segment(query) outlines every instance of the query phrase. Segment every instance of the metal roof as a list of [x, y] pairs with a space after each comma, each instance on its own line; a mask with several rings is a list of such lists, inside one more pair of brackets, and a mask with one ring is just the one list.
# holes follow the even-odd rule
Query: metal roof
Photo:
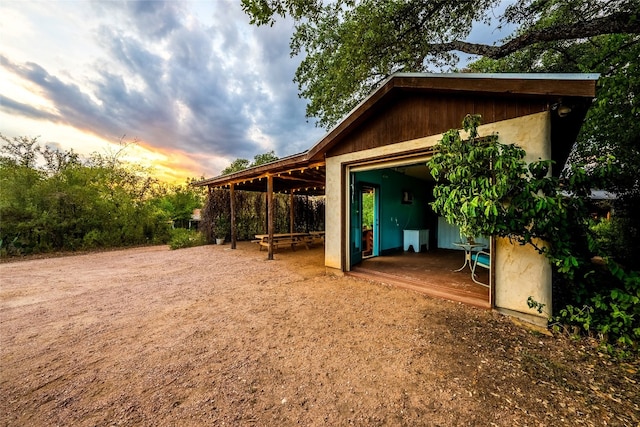
[[443, 78], [474, 79], [480, 78], [485, 79], [504, 79], [535, 80], [582, 80], [587, 81], [592, 80], [596, 80], [600, 77], [600, 73], [462, 73], [410, 73], [400, 72], [392, 74], [389, 78], [384, 80], [382, 84], [387, 81], [395, 77], [426, 77]]

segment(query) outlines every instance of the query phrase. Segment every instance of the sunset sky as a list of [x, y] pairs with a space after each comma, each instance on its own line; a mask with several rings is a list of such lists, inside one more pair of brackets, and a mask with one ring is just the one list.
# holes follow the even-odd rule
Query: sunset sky
[[[298, 97], [293, 77], [301, 57], [290, 58], [289, 41], [293, 25], [281, 20], [273, 27], [254, 27], [241, 9], [239, 0], [177, 1], [20, 1], [3, 0], [0, 5], [0, 132], [6, 136], [39, 136], [40, 143], [74, 150], [82, 155], [107, 151], [123, 137], [125, 141], [138, 140], [138, 145], [129, 151], [130, 160], [153, 166], [157, 175], [165, 180], [183, 183], [188, 177], [215, 176], [235, 158], [252, 159], [255, 155], [273, 150], [277, 156], [282, 157], [307, 150], [325, 133], [304, 116], [306, 101]], [[474, 41], [499, 38], [492, 28], [483, 28], [473, 34]]]

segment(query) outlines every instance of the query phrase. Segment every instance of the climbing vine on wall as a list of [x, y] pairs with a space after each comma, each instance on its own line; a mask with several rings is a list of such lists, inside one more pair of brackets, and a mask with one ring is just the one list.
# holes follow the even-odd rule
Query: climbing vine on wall
[[[504, 237], [523, 245], [530, 245], [548, 258], [564, 287], [562, 305], [558, 307], [556, 321], [580, 326], [585, 331], [598, 333], [604, 342], [612, 341], [626, 348], [637, 348], [640, 337], [640, 274], [624, 268], [609, 258], [604, 246], [593, 236], [592, 223], [586, 205], [592, 188], [596, 188], [616, 175], [615, 159], [610, 156], [592, 161], [589, 165], [573, 164], [562, 181], [548, 173], [552, 164], [550, 160], [525, 161], [525, 151], [516, 145], [501, 143], [497, 135], [479, 136], [480, 116], [467, 115], [461, 124], [467, 135], [463, 138], [459, 130], [448, 130], [436, 147], [438, 153], [427, 163], [435, 180], [433, 209], [449, 222], [460, 226], [462, 236], [491, 236]], [[534, 301], [529, 301], [531, 308], [546, 309]], [[592, 262], [596, 254], [600, 262]]]
[[[564, 231], [563, 222], [567, 220], [567, 199], [560, 191], [558, 180], [548, 174], [551, 164], [551, 160], [540, 160], [526, 164], [524, 150], [513, 144], [505, 144], [499, 141], [498, 135], [479, 136], [480, 115], [467, 115], [463, 121], [463, 128], [469, 135], [464, 140], [459, 130], [451, 130], [445, 133], [437, 146], [438, 151], [428, 163], [432, 175], [438, 183], [434, 189], [435, 200], [432, 204], [435, 211], [446, 218], [449, 222], [460, 226], [462, 237], [481, 235], [507, 237], [520, 243], [529, 245], [553, 258], [565, 251], [563, 236], [557, 233]], [[563, 268], [567, 273], [571, 268]]]

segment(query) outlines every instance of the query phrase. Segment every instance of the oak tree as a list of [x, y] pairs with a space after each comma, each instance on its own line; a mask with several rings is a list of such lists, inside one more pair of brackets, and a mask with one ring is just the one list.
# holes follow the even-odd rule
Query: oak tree
[[[502, 9], [503, 2], [498, 0], [343, 0], [327, 2], [319, 0], [242, 0], [243, 9], [251, 18], [251, 22], [258, 25], [274, 25], [279, 17], [291, 17], [295, 22], [295, 29], [291, 39], [292, 56], [300, 54], [304, 57], [294, 76], [301, 95], [309, 100], [307, 115], [318, 119], [319, 125], [329, 127], [339, 120], [388, 76], [395, 72], [419, 72], [456, 67], [460, 52], [492, 59], [506, 58], [532, 46], [553, 48], [554, 43], [587, 39], [606, 34], [640, 34], [640, 2], [636, 0], [526, 0], [515, 2]], [[467, 39], [476, 22], [493, 23], [503, 30], [514, 29], [499, 44], [473, 43]]]

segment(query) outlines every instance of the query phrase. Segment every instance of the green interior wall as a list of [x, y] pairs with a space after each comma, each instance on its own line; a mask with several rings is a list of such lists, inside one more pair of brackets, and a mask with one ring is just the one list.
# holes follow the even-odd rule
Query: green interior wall
[[[432, 190], [433, 184], [402, 174], [391, 169], [380, 169], [355, 173], [355, 184], [362, 183], [374, 184], [379, 186], [379, 210], [378, 214], [380, 229], [380, 252], [403, 249], [403, 230], [428, 228], [434, 231], [429, 234], [434, 237], [437, 220], [429, 204], [433, 199]], [[404, 190], [410, 192], [413, 197], [412, 203], [408, 204], [402, 203]]]

